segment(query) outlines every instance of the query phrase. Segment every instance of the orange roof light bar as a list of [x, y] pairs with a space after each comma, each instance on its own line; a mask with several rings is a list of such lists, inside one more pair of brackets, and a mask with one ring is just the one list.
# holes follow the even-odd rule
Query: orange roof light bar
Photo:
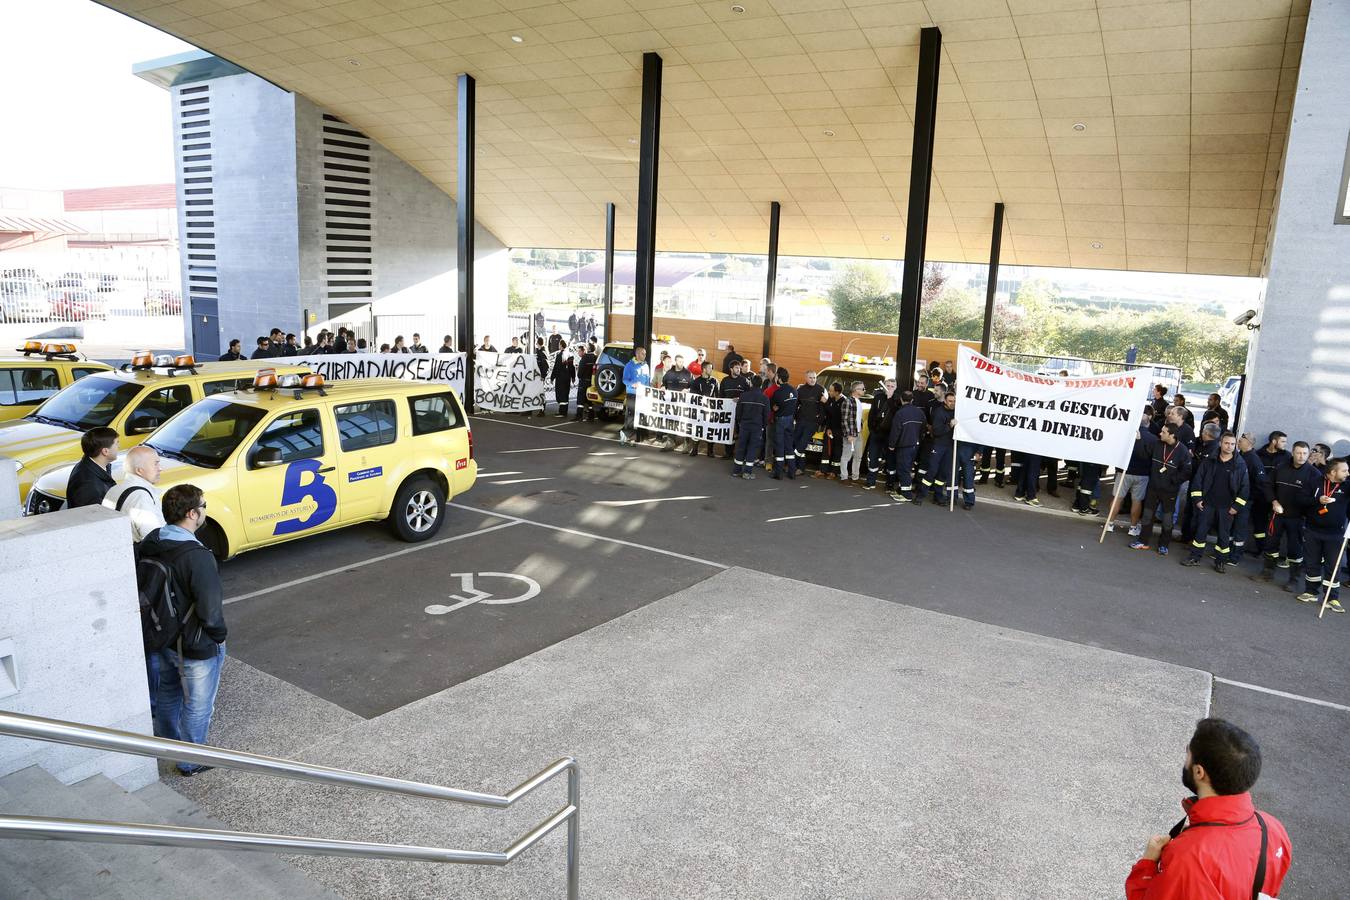
[[186, 354], [175, 356], [173, 364], [175, 368], [191, 368], [195, 366], [195, 360], [192, 354]]
[[253, 386], [255, 390], [272, 389], [276, 389], [278, 385], [278, 380], [275, 369], [271, 368], [259, 370], [255, 376]]
[[133, 368], [148, 368], [153, 366], [154, 362], [153, 354], [148, 350], [136, 352], [132, 357], [131, 364]]

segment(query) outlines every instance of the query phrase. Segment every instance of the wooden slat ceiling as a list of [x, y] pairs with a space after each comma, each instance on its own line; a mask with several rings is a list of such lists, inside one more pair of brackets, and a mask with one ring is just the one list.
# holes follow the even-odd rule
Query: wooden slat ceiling
[[1241, 275], [1259, 275], [1299, 64], [1309, 0], [753, 0], [706, 2], [679, 0], [257, 0], [104, 0], [111, 6], [298, 92], [364, 130], [450, 193], [455, 194], [455, 75], [468, 70], [479, 80], [478, 213], [481, 222], [514, 247], [602, 247], [604, 202], [617, 203], [622, 244], [631, 241], [636, 197], [641, 54], [655, 50], [665, 58], [658, 246], [666, 250], [764, 253], [770, 200], [783, 202], [781, 253], [892, 258], [903, 250], [919, 28], [936, 23], [944, 37], [928, 258], [980, 262], [987, 257], [993, 202], [1006, 201], [1005, 263]]

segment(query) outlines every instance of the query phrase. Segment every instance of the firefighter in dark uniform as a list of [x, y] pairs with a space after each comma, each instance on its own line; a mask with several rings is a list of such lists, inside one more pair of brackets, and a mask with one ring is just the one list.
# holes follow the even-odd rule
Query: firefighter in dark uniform
[[[1227, 564], [1233, 566], [1239, 563], [1253, 533], [1253, 509], [1259, 505], [1263, 506], [1262, 514], [1268, 522], [1270, 504], [1273, 494], [1269, 476], [1273, 473], [1267, 473], [1256, 450], [1251, 433], [1244, 433], [1237, 440], [1238, 453], [1247, 467], [1251, 495], [1249, 505], [1240, 508], [1234, 521], [1233, 536], [1233, 553], [1229, 555]], [[1261, 539], [1251, 541], [1258, 549], [1264, 540], [1265, 530], [1264, 525], [1256, 525], [1261, 534]]]
[[753, 470], [763, 444], [765, 426], [768, 420], [768, 401], [762, 390], [762, 382], [759, 376], [752, 376], [748, 381], [749, 387], [740, 394], [737, 400], [735, 418], [737, 437], [734, 454], [733, 476], [754, 480]]
[[951, 393], [946, 396], [942, 406], [935, 409], [932, 414], [930, 427], [932, 439], [928, 468], [932, 491], [932, 502], [939, 505], [945, 505], [948, 499], [946, 493], [949, 488], [947, 481], [952, 460], [954, 431], [953, 425], [954, 419], [955, 394]]
[[817, 383], [817, 373], [809, 370], [806, 374], [806, 382], [796, 388], [797, 402], [796, 413], [791, 446], [797, 470], [805, 474], [806, 470], [806, 447], [815, 433], [820, 430], [824, 415], [825, 388]]
[[[735, 400], [750, 388], [750, 379], [742, 372], [744, 361], [738, 356], [731, 364], [728, 369], [728, 374], [724, 376], [719, 387], [719, 396]], [[732, 458], [734, 446], [727, 446], [725, 458]]]
[[887, 378], [874, 394], [868, 412], [868, 438], [863, 463], [867, 469], [864, 490], [874, 490], [878, 472], [883, 468], [894, 470], [894, 463], [889, 459], [887, 442], [891, 423], [895, 410], [891, 403], [891, 398], [895, 393], [896, 381], [892, 378]]
[[823, 414], [824, 428], [820, 469], [814, 477], [822, 478], [839, 477], [839, 463], [842, 455], [843, 425], [842, 415], [843, 405], [843, 385], [836, 381], [831, 383]]
[[1261, 556], [1264, 551], [1264, 546], [1269, 534], [1273, 500], [1275, 475], [1280, 466], [1290, 461], [1291, 455], [1287, 449], [1287, 435], [1280, 431], [1272, 431], [1268, 437], [1267, 444], [1255, 452], [1265, 471], [1266, 477], [1263, 490], [1259, 494], [1254, 491], [1251, 516], [1252, 528], [1251, 540], [1246, 547], [1246, 552], [1254, 556]]
[[1194, 517], [1195, 525], [1190, 555], [1181, 565], [1195, 566], [1200, 564], [1211, 526], [1217, 531], [1214, 571], [1225, 573], [1225, 564], [1231, 549], [1230, 545], [1232, 525], [1239, 509], [1249, 503], [1250, 487], [1246, 465], [1236, 453], [1236, 438], [1228, 431], [1218, 440], [1218, 453], [1212, 457], [1201, 458], [1190, 486], [1190, 496], [1195, 512]]
[[1346, 481], [1350, 466], [1345, 459], [1328, 459], [1322, 478], [1313, 479], [1312, 503], [1308, 504], [1305, 514], [1304, 544], [1305, 548], [1305, 590], [1297, 599], [1308, 603], [1323, 600], [1322, 590], [1329, 590], [1328, 610], [1343, 614], [1345, 610], [1339, 600], [1339, 577], [1338, 566], [1350, 512], [1350, 489]]
[[[1294, 444], [1290, 459], [1276, 467], [1272, 478], [1273, 498], [1267, 536], [1264, 546], [1263, 570], [1252, 578], [1256, 580], [1272, 581], [1277, 568], [1290, 569], [1290, 577], [1284, 589], [1291, 593], [1297, 592], [1304, 556], [1303, 534], [1305, 514], [1313, 502], [1313, 483], [1322, 477], [1322, 472], [1309, 462], [1310, 448], [1306, 442], [1299, 441]], [[1281, 556], [1282, 543], [1285, 551]]]
[[584, 413], [586, 420], [593, 421], [596, 416], [595, 410], [590, 401], [587, 392], [592, 383], [598, 359], [594, 342], [590, 342], [586, 346], [577, 364], [576, 421], [581, 421]]
[[897, 483], [887, 486], [894, 498], [921, 503], [923, 498], [922, 491], [913, 491], [914, 466], [921, 439], [927, 428], [928, 421], [923, 409], [915, 403], [913, 393], [906, 391], [900, 395], [902, 405], [893, 418], [888, 438], [888, 447], [894, 457]]
[[[930, 387], [927, 374], [918, 371], [915, 376], [914, 397], [914, 404], [923, 411], [926, 423], [930, 421], [934, 409], [940, 405]], [[931, 450], [931, 439], [926, 426], [920, 439], [916, 457], [917, 463], [917, 480], [922, 484], [929, 482], [928, 463]], [[919, 490], [917, 500], [921, 501], [923, 492]]]
[[[709, 397], [715, 397], [718, 392], [719, 385], [712, 376], [712, 368], [710, 364], [701, 369], [701, 374], [690, 382], [689, 393]], [[700, 440], [691, 437], [689, 455], [697, 456]], [[707, 456], [710, 458], [714, 457], [714, 443], [707, 440]]]
[[788, 479], [795, 479], [796, 460], [792, 444], [797, 404], [796, 392], [789, 382], [790, 374], [786, 367], [780, 366], [777, 371], [778, 385], [770, 399], [770, 406], [773, 416], [772, 422], [774, 430], [773, 444], [774, 454], [773, 465], [770, 477], [777, 479], [781, 478], [780, 470], [785, 466]]

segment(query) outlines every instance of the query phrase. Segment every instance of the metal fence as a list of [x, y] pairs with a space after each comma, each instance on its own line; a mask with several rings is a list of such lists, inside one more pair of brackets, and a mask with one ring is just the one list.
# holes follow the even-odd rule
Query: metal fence
[[0, 323], [65, 323], [159, 316], [180, 316], [183, 309], [181, 287], [175, 265], [162, 258], [130, 258], [115, 254], [80, 253], [72, 251], [64, 253], [22, 254], [12, 251], [0, 254]]

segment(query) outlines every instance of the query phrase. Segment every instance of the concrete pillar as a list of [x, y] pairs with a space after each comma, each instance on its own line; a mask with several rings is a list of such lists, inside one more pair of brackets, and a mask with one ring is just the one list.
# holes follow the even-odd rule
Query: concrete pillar
[[[151, 734], [148, 687], [140, 624], [129, 521], [124, 515], [96, 506], [0, 522], [0, 707], [19, 713], [147, 734]], [[36, 764], [67, 784], [101, 773], [128, 790], [135, 790], [158, 779], [154, 759], [33, 741], [0, 738], [0, 776]]]
[[1243, 428], [1261, 435], [1277, 428], [1287, 432], [1292, 440], [1325, 441], [1340, 455], [1350, 451], [1350, 220], [1341, 206], [1349, 157], [1347, 143], [1350, 136], [1350, 57], [1350, 5], [1340, 0], [1312, 0], [1307, 26], [1265, 270], [1268, 282], [1258, 328], [1250, 347], [1247, 366], [1249, 379], [1242, 413]]

